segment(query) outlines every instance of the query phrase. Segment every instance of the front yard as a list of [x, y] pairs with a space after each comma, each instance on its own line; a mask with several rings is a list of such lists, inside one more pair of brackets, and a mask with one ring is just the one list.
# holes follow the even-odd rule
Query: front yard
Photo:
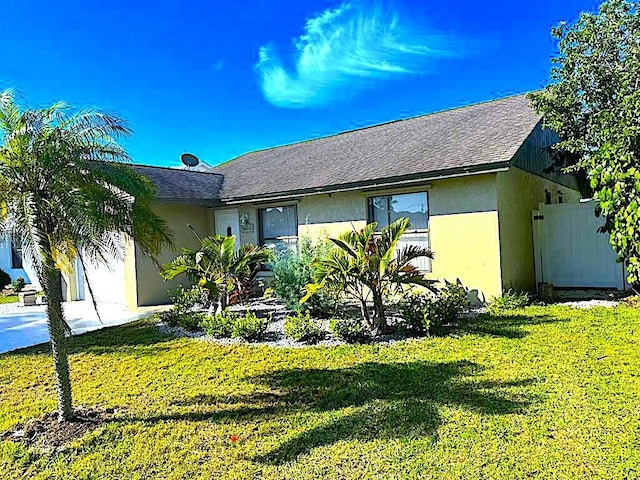
[[[70, 358], [77, 405], [117, 409], [114, 419], [57, 454], [35, 452], [9, 440], [0, 442], [0, 478], [100, 478], [361, 478], [638, 478], [640, 468], [640, 311], [628, 308], [582, 310], [557, 307], [533, 307], [502, 315], [481, 317], [453, 337], [408, 340], [397, 343], [287, 349], [247, 345], [224, 346], [197, 339], [171, 337], [160, 332], [153, 321], [142, 321], [73, 338]], [[51, 359], [44, 347], [36, 347], [0, 356], [0, 432], [24, 420], [56, 409]]]

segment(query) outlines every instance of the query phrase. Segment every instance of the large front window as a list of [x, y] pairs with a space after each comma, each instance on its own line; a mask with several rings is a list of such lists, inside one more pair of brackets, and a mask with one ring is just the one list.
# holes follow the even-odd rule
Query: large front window
[[297, 217], [297, 208], [294, 204], [293, 206], [284, 206], [263, 208], [259, 210], [260, 236], [260, 241], [262, 245], [268, 246], [274, 249], [276, 253], [280, 253], [288, 251], [295, 251], [297, 247], [298, 222]]
[[[425, 248], [429, 248], [429, 220], [428, 197], [426, 192], [390, 195], [370, 197], [368, 201], [369, 221], [378, 223], [378, 230], [401, 218], [409, 218], [411, 225], [397, 246], [398, 250], [408, 245], [415, 245]], [[415, 266], [424, 271], [431, 271], [431, 264], [429, 258], [421, 257], [414, 262]]]

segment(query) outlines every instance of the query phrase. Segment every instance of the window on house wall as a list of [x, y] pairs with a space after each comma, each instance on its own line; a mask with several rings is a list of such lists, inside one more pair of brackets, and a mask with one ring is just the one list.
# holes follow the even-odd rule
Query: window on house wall
[[[378, 222], [378, 231], [400, 218], [409, 218], [411, 225], [398, 245], [398, 250], [407, 245], [416, 245], [425, 248], [429, 248], [429, 219], [428, 196], [427, 192], [392, 195], [377, 196], [368, 198], [368, 222]], [[431, 261], [426, 258], [419, 258], [414, 263], [421, 271], [431, 271]]]
[[285, 206], [271, 207], [259, 209], [260, 237], [260, 243], [274, 249], [278, 253], [290, 250], [294, 252], [297, 248], [298, 225], [297, 208], [295, 205]]
[[400, 218], [408, 218], [411, 223], [410, 231], [428, 231], [428, 200], [426, 191], [420, 193], [416, 193], [395, 195], [379, 196], [369, 198], [369, 221], [374, 221], [378, 223], [379, 230], [387, 226], [391, 223]]
[[20, 243], [15, 238], [11, 238], [11, 249], [12, 269], [22, 269], [23, 265], [22, 248]]
[[550, 205], [552, 202], [552, 196], [551, 191], [547, 190], [545, 190], [545, 204]]

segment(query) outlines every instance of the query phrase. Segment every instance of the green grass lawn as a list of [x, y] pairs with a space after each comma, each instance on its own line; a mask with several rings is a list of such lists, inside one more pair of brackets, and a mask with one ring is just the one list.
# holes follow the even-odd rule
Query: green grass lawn
[[13, 303], [20, 301], [18, 295], [0, 295], [0, 304], [4, 304]]
[[[481, 318], [454, 337], [411, 340], [387, 346], [375, 345], [281, 349], [253, 346], [220, 346], [193, 339], [177, 339], [159, 333], [149, 320], [73, 338], [71, 364], [76, 404], [117, 408], [117, 416], [111, 423], [77, 441], [65, 453], [43, 455], [7, 441], [0, 443], [0, 478], [84, 479], [111, 478], [215, 479], [219, 478], [324, 479], [371, 478], [636, 478], [640, 477], [640, 311], [624, 307], [584, 311], [561, 307], [532, 307], [507, 315]], [[0, 431], [55, 408], [51, 360], [45, 348], [38, 347], [0, 356]], [[237, 434], [236, 444], [228, 438]]]

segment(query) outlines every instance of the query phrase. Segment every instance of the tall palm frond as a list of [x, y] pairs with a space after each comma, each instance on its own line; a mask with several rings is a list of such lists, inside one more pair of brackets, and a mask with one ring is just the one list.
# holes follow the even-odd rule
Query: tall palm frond
[[33, 266], [48, 298], [48, 322], [57, 376], [59, 417], [66, 420], [72, 416], [71, 390], [64, 336], [66, 325], [62, 308], [61, 271], [79, 256], [82, 262], [100, 263], [124, 256], [123, 236], [133, 239], [142, 251], [152, 256], [158, 255], [163, 247], [171, 244], [171, 236], [165, 222], [150, 209], [155, 187], [127, 164], [130, 160], [118, 141], [132, 133], [126, 122], [116, 116], [95, 110], [76, 110], [61, 102], [46, 108], [32, 109], [21, 106], [11, 90], [0, 92], [0, 232], [21, 240], [23, 253]]
[[[312, 296], [324, 288], [328, 288], [345, 293], [360, 302], [364, 323], [375, 333], [382, 333], [387, 330], [384, 302], [385, 297], [394, 293], [401, 293], [406, 286], [418, 285], [434, 291], [434, 281], [427, 279], [412, 262], [421, 257], [433, 258], [433, 253], [428, 249], [409, 244], [398, 251], [398, 245], [410, 225], [410, 221], [406, 217], [395, 221], [376, 234], [377, 222], [370, 223], [360, 230], [353, 229], [331, 240], [335, 246], [326, 258], [314, 263], [315, 273], [314, 283], [307, 285], [307, 293], [301, 300], [302, 304]], [[368, 300], [373, 300], [373, 316], [369, 313]]]

